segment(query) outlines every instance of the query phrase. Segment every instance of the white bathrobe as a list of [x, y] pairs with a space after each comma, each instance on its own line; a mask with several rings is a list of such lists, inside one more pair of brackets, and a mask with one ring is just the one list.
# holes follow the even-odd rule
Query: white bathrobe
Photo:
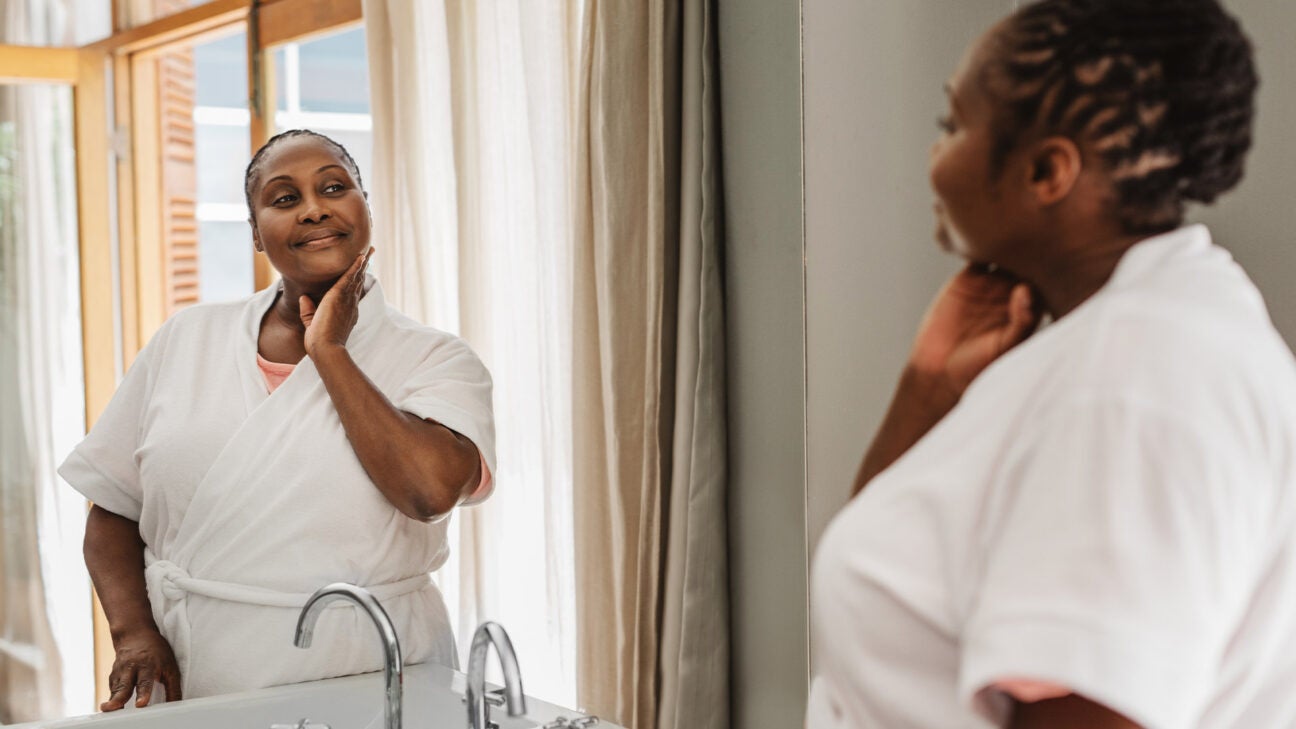
[[[340, 580], [370, 588], [394, 621], [407, 662], [456, 663], [453, 635], [443, 601], [428, 575], [447, 560], [446, 522], [426, 524], [402, 515], [367, 478], [311, 359], [306, 358], [271, 395], [255, 360], [260, 322], [277, 295], [272, 287], [238, 303], [194, 306], [169, 319], [141, 352], [100, 419], [58, 471], [75, 488], [104, 509], [137, 521], [146, 547], [146, 581], [155, 621], [176, 652], [187, 698], [376, 670], [383, 664], [380, 643], [368, 615], [347, 603], [336, 603], [321, 615], [310, 650], [292, 646], [296, 617], [312, 591]], [[476, 355], [459, 338], [421, 325], [387, 307], [375, 281], [360, 302], [359, 320], [346, 345], [362, 372], [401, 410], [438, 422], [472, 440], [491, 473], [495, 468], [490, 376]]]

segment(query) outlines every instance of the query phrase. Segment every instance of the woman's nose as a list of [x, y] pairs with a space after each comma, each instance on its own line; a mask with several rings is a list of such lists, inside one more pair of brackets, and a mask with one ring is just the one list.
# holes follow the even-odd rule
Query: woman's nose
[[317, 198], [311, 197], [304, 201], [306, 204], [302, 206], [299, 218], [299, 223], [318, 223], [332, 216], [324, 202]]

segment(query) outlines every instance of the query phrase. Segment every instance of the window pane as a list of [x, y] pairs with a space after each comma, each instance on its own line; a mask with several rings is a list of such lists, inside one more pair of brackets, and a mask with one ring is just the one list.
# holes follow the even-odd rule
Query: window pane
[[[192, 47], [193, 71], [193, 123], [192, 176], [186, 176], [193, 188], [181, 190], [175, 180], [184, 181], [178, 174], [168, 188], [191, 196], [196, 204], [191, 208], [197, 225], [196, 273], [187, 274], [196, 280], [197, 300], [206, 302], [225, 301], [245, 297], [254, 291], [253, 255], [243, 192], [243, 175], [250, 156], [249, 115], [247, 109], [246, 34], [242, 32]], [[173, 279], [184, 275], [185, 259], [177, 258]]]
[[199, 207], [214, 204], [244, 206], [243, 179], [247, 164], [250, 159], [249, 129], [245, 121], [238, 125], [208, 122], [214, 115], [203, 114], [203, 110], [196, 110], [196, 121], [195, 150], [198, 172], [196, 176]]
[[212, 106], [238, 108], [246, 108], [248, 100], [247, 79], [246, 34], [241, 33], [193, 47], [196, 83], [196, 105], [201, 106]]
[[285, 47], [278, 47], [273, 53], [274, 92], [276, 96], [275, 107], [277, 111], [287, 110], [287, 73], [288, 61]]
[[300, 102], [302, 111], [365, 113], [369, 110], [369, 98], [366, 47], [363, 27], [353, 29], [300, 44]]
[[200, 288], [202, 302], [214, 302], [236, 300], [247, 296], [253, 290], [253, 253], [250, 226], [244, 221], [201, 221], [200, 226], [200, 257], [201, 263]]

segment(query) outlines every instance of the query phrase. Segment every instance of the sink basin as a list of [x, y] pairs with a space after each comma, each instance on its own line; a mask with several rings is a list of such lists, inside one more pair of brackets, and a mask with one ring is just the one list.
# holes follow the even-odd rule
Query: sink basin
[[[379, 672], [189, 700], [90, 716], [12, 725], [6, 729], [175, 729], [182, 726], [186, 729], [268, 729], [274, 724], [294, 725], [303, 719], [335, 729], [382, 729], [383, 675]], [[407, 665], [404, 674], [404, 726], [410, 729], [464, 729], [467, 725], [466, 708], [462, 700], [466, 685], [466, 675], [438, 664]], [[578, 718], [582, 714], [527, 696], [527, 717], [509, 718], [503, 707], [493, 708], [490, 717], [502, 729], [526, 729], [541, 727], [559, 717]], [[599, 722], [594, 729], [621, 729], [609, 723]]]

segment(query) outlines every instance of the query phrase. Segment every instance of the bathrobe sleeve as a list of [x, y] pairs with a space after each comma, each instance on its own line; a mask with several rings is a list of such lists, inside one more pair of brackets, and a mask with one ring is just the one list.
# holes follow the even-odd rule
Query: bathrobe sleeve
[[172, 324], [168, 321], [141, 351], [116, 390], [108, 405], [83, 441], [76, 446], [57, 471], [74, 488], [95, 504], [113, 513], [138, 522], [141, 516], [143, 497], [137, 457], [142, 431], [144, 414], [152, 391], [160, 353], [164, 348]]
[[461, 340], [447, 335], [447, 339], [433, 349], [400, 389], [393, 401], [399, 409], [427, 420], [435, 421], [471, 440], [480, 452], [483, 468], [483, 480], [464, 505], [483, 502], [493, 490], [493, 474], [495, 470], [495, 436], [492, 406], [492, 381], [489, 373], [475, 353]]
[[988, 518], [984, 572], [961, 636], [960, 698], [987, 717], [1002, 715], [1002, 699], [992, 687], [1007, 679], [1055, 683], [1119, 712], [1148, 728], [1196, 727], [1230, 635], [1230, 626], [1245, 601], [1261, 560], [1272, 493], [1238, 441], [1205, 425], [1130, 399], [1094, 397], [1066, 405], [1021, 442], [1005, 460], [1000, 504]]

